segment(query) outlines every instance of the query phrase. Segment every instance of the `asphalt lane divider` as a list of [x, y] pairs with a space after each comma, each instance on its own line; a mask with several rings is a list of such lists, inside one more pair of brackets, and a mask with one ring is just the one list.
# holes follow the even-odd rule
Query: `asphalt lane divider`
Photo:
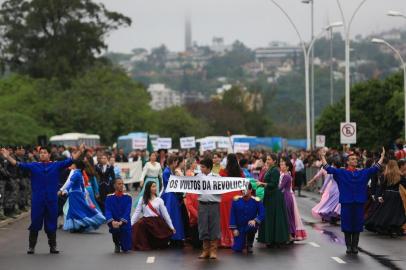
[[333, 260], [340, 264], [346, 264], [346, 262], [340, 258], [338, 257], [331, 257]]
[[148, 257], [146, 261], [147, 264], [153, 264], [155, 261], [155, 257]]
[[314, 242], [309, 242], [308, 244], [314, 247], [320, 248], [319, 247], [321, 246], [316, 243]]

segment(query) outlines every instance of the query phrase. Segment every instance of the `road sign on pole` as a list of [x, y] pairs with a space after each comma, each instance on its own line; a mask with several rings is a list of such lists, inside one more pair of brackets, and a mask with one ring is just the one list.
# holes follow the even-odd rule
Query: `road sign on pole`
[[340, 126], [340, 138], [341, 144], [356, 144], [356, 123], [354, 122], [342, 122]]
[[317, 135], [316, 138], [316, 147], [325, 147], [326, 138], [325, 135]]

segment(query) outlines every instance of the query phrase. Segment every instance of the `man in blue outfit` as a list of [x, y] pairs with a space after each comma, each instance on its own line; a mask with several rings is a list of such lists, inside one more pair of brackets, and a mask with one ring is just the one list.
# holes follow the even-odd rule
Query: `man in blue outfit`
[[72, 158], [57, 162], [50, 162], [50, 153], [47, 148], [43, 147], [40, 150], [40, 162], [24, 163], [26, 162], [18, 162], [10, 156], [10, 152], [2, 147], [1, 152], [2, 156], [9, 161], [11, 165], [16, 166], [20, 169], [31, 173], [31, 186], [32, 190], [31, 205], [31, 224], [29, 228], [29, 248], [27, 252], [29, 254], [34, 254], [38, 236], [38, 232], [42, 229], [43, 225], [47, 236], [51, 254], [58, 254], [59, 252], [56, 247], [56, 236], [58, 212], [58, 192], [60, 172], [65, 168], [70, 166], [74, 160], [80, 157], [83, 144], [78, 151], [72, 154]]
[[230, 215], [230, 223], [229, 228], [233, 231], [234, 237], [234, 243], [232, 249], [237, 252], [241, 252], [246, 246], [248, 254], [253, 252], [252, 248], [255, 236], [256, 233], [260, 224], [264, 219], [264, 208], [262, 202], [257, 198], [252, 196], [252, 186], [253, 185], [249, 184], [247, 189], [244, 194], [244, 196], [236, 196], [233, 202]]
[[333, 175], [336, 182], [337, 182], [340, 194], [339, 201], [341, 204], [341, 228], [345, 235], [345, 240], [347, 248], [346, 254], [358, 254], [359, 233], [363, 231], [364, 223], [364, 205], [367, 200], [367, 186], [370, 178], [381, 170], [385, 154], [385, 150], [383, 148], [380, 159], [376, 164], [369, 168], [365, 169], [357, 170], [358, 158], [356, 154], [350, 154], [347, 158], [347, 168], [343, 169], [335, 168], [328, 165], [325, 156], [326, 155], [323, 149], [320, 154], [323, 167], [328, 173]]
[[109, 229], [112, 234], [113, 241], [115, 245], [114, 253], [120, 253], [120, 249], [124, 252], [131, 250], [132, 246], [131, 225], [131, 221], [130, 217], [132, 204], [132, 198], [128, 193], [123, 193], [124, 187], [124, 183], [122, 179], [118, 178], [114, 182], [115, 193], [110, 194], [106, 197], [105, 204], [105, 215]]

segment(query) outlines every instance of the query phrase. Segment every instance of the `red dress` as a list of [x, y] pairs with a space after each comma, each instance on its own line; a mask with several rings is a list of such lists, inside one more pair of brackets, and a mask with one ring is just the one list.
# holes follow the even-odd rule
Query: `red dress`
[[[235, 191], [227, 193], [221, 195], [220, 212], [221, 229], [221, 233], [220, 246], [222, 247], [231, 248], [233, 244], [234, 237], [232, 232], [229, 228], [230, 210], [231, 212], [232, 203], [235, 196], [243, 194], [240, 192], [242, 191]], [[221, 169], [219, 173], [220, 176], [224, 177], [228, 177], [228, 173], [225, 169]], [[245, 178], [245, 177], [242, 171], [241, 173], [241, 177]]]

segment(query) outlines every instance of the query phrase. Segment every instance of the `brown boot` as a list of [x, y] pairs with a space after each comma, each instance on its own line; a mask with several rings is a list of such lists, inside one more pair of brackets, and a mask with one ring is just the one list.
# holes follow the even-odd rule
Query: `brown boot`
[[201, 254], [198, 258], [201, 259], [206, 259], [210, 257], [210, 241], [208, 240], [203, 240], [203, 250]]
[[210, 243], [210, 259], [217, 259], [217, 252], [218, 240], [211, 240]]

